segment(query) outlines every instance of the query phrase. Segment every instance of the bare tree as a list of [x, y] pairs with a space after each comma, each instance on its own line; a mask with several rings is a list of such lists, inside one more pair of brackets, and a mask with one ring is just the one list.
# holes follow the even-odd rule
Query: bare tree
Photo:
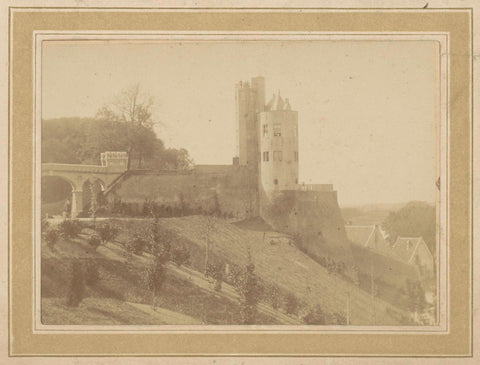
[[153, 130], [154, 126], [158, 123], [153, 120], [152, 111], [154, 104], [154, 98], [141, 90], [141, 85], [137, 83], [125, 89], [115, 97], [113, 102], [105, 105], [99, 109], [96, 116], [98, 119], [129, 123], [130, 128], [127, 129], [129, 145], [128, 150], [129, 157], [128, 164], [128, 168], [130, 168], [130, 162], [132, 153], [136, 153], [138, 157], [138, 167], [142, 167], [142, 161], [145, 156], [151, 153], [151, 144], [148, 143], [152, 136], [148, 132]]

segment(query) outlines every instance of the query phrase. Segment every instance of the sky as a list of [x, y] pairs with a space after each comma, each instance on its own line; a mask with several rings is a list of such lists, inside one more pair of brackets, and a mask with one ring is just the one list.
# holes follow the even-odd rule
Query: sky
[[307, 183], [333, 183], [341, 206], [383, 203], [395, 203], [416, 200], [433, 202], [435, 198], [436, 162], [436, 129], [439, 104], [437, 99], [438, 71], [438, 48], [434, 41], [325, 41], [230, 41], [68, 42], [45, 41], [42, 50], [42, 119], [66, 117], [93, 117], [100, 107], [111, 102], [123, 90], [139, 82], [143, 91], [154, 97], [154, 117], [159, 123], [155, 131], [168, 147], [186, 148], [197, 164], [230, 164], [235, 153], [235, 83], [257, 76], [265, 76], [267, 100], [280, 89], [283, 98], [289, 98], [292, 109], [298, 111], [299, 137], [299, 181]]

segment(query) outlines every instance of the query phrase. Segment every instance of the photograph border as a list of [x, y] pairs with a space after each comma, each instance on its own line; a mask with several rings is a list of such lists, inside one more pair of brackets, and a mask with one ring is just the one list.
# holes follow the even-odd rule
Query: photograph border
[[[15, 275], [15, 284], [9, 282], [9, 352], [11, 356], [66, 356], [75, 354], [83, 356], [328, 356], [399, 356], [410, 354], [415, 357], [444, 356], [472, 356], [472, 308], [465, 309], [462, 299], [469, 298], [466, 302], [472, 304], [471, 203], [471, 166], [466, 166], [465, 155], [471, 158], [472, 144], [472, 124], [471, 99], [473, 94], [471, 49], [473, 32], [472, 9], [430, 9], [426, 11], [403, 9], [343, 9], [332, 14], [331, 9], [232, 9], [214, 8], [209, 13], [208, 8], [190, 9], [153, 9], [129, 12], [132, 8], [113, 9], [97, 8], [52, 8], [9, 8], [9, 15], [9, 168], [9, 280]], [[33, 334], [31, 319], [32, 309], [26, 299], [33, 294], [27, 292], [32, 285], [32, 255], [27, 253], [33, 249], [27, 238], [34, 238], [34, 230], [24, 229], [32, 225], [33, 176], [35, 169], [33, 161], [35, 150], [30, 155], [33, 124], [28, 121], [36, 113], [33, 109], [34, 85], [32, 73], [34, 64], [34, 31], [116, 29], [135, 31], [151, 26], [156, 30], [219, 30], [259, 30], [258, 12], [262, 12], [262, 25], [277, 30], [294, 27], [298, 31], [327, 30], [357, 31], [373, 27], [394, 31], [422, 31], [422, 25], [431, 30], [450, 33], [451, 69], [449, 133], [452, 137], [450, 148], [452, 152], [448, 162], [451, 188], [449, 199], [454, 223], [449, 221], [451, 262], [457, 262], [456, 267], [450, 267], [452, 288], [458, 293], [451, 295], [450, 332], [442, 335], [412, 334], [407, 335], [363, 334], [305, 334], [301, 333], [223, 334], [168, 334], [133, 334], [125, 333], [113, 335], [99, 334]], [[173, 347], [158, 352], [159, 342], [168, 338], [168, 343], [183, 351], [170, 351]], [[345, 354], [337, 351], [325, 353], [326, 348], [349, 349]], [[466, 268], [464, 257], [469, 257], [470, 266]], [[82, 349], [74, 345], [77, 341], [82, 341]], [[77, 12], [77, 18], [73, 21], [71, 11]], [[139, 344], [143, 335], [148, 343]], [[133, 344], [136, 350], [126, 352]], [[59, 352], [51, 353], [53, 346]], [[120, 347], [125, 353], [118, 353]]]

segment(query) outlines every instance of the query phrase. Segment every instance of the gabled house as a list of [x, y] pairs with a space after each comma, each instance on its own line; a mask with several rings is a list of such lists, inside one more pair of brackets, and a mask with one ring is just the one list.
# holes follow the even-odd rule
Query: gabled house
[[422, 276], [432, 276], [434, 273], [434, 258], [422, 237], [398, 237], [393, 246], [392, 247], [392, 252], [396, 258], [407, 264], [416, 266]]

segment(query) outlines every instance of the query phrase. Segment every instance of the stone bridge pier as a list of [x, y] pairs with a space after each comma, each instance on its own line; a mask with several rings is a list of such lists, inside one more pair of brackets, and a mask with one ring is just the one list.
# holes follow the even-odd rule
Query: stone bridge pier
[[72, 218], [77, 217], [84, 209], [84, 187], [93, 185], [99, 183], [102, 191], [112, 184], [117, 178], [127, 171], [128, 161], [128, 156], [126, 152], [105, 152], [101, 154], [101, 165], [62, 164], [54, 163], [42, 163], [42, 177], [49, 176], [59, 177], [67, 181], [72, 186], [71, 213]]

